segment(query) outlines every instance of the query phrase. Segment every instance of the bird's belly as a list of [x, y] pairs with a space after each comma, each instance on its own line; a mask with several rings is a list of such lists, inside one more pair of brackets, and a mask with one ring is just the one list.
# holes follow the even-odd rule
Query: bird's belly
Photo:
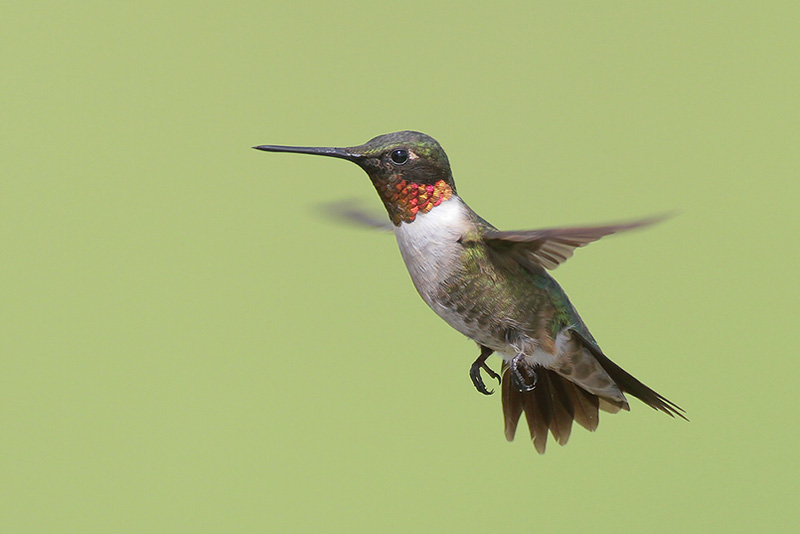
[[555, 360], [556, 355], [543, 349], [533, 337], [515, 335], [511, 341], [507, 332], [513, 331], [517, 333], [523, 330], [522, 323], [526, 323], [513, 301], [494, 298], [500, 293], [507, 293], [502, 277], [493, 283], [475, 283], [477, 274], [464, 276], [464, 247], [458, 242], [466, 230], [458, 199], [453, 199], [425, 214], [420, 214], [414, 222], [401, 224], [395, 231], [401, 254], [417, 291], [426, 303], [445, 321], [456, 330], [479, 344], [491, 348], [508, 361], [523, 351], [531, 363], [547, 365]]
[[482, 321], [458, 312], [453, 309], [436, 302], [429, 304], [434, 311], [452, 327], [459, 332], [481, 345], [494, 350], [499, 357], [508, 362], [521, 353], [525, 354], [526, 361], [532, 365], [537, 365], [549, 368], [556, 368], [559, 355], [563, 350], [563, 346], [568, 339], [563, 332], [556, 337], [555, 342], [544, 346], [537, 339], [524, 335], [511, 342], [502, 334], [504, 328], [488, 321]]
[[[521, 352], [527, 354], [530, 362], [545, 365], [555, 360], [555, 354], [550, 353], [541, 348], [535, 339], [525, 336], [515, 338], [516, 343], [509, 342], [508, 331], [518, 332], [522, 329], [517, 318], [509, 315], [507, 310], [495, 305], [483, 295], [468, 295], [466, 288], [458, 286], [467, 281], [459, 281], [458, 257], [449, 257], [439, 251], [439, 254], [426, 256], [425, 261], [421, 261], [419, 256], [403, 254], [404, 260], [416, 289], [422, 298], [436, 314], [457, 331], [479, 344], [491, 348], [508, 361]], [[459, 295], [452, 300], [447, 297], [444, 285]]]

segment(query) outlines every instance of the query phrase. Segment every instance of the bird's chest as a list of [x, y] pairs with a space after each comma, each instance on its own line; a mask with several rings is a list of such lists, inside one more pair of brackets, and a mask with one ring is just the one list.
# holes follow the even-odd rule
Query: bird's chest
[[475, 232], [474, 222], [460, 209], [460, 204], [455, 198], [423, 215], [418, 215], [413, 223], [403, 223], [394, 230], [401, 253], [416, 289], [424, 300], [438, 315], [459, 332], [481, 344], [502, 353], [510, 351], [507, 335], [510, 330], [522, 331], [529, 322], [528, 312], [535, 315], [535, 307], [522, 305], [515, 291], [516, 286], [503, 270], [488, 259], [482, 251], [463, 242], [463, 238]]
[[466, 231], [468, 223], [458, 200], [454, 199], [443, 203], [426, 214], [419, 214], [412, 223], [403, 222], [394, 230], [402, 256], [415, 286], [422, 297], [435, 311], [439, 312], [435, 298], [443, 281], [449, 278], [459, 267], [463, 248], [459, 241]]
[[459, 332], [479, 342], [494, 345], [492, 337], [482, 325], [482, 321], [470, 315], [448, 291], [453, 289], [462, 290], [464, 270], [465, 250], [459, 239], [473, 229], [471, 222], [460, 209], [460, 204], [456, 200], [452, 200], [417, 218], [413, 223], [402, 223], [395, 231], [400, 250], [415, 287], [423, 299], [438, 315]]

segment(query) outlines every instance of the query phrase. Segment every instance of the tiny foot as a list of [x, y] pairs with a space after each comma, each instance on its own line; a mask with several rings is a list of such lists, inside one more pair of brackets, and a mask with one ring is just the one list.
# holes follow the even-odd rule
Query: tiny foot
[[497, 373], [492, 370], [485, 362], [482, 366], [482, 369], [490, 376], [498, 381], [498, 384], [501, 384], [501, 376]]
[[[512, 359], [510, 366], [510, 375], [514, 386], [521, 392], [529, 392], [535, 390], [537, 379], [536, 374], [532, 367], [528, 366], [524, 359], [524, 354], [520, 353]], [[530, 385], [526, 384], [525, 379], [520, 370], [520, 366], [525, 366], [527, 371], [531, 374], [532, 383]]]
[[485, 395], [490, 395], [494, 393], [494, 390], [488, 391], [483, 381], [481, 376], [480, 371], [482, 367], [480, 363], [476, 361], [472, 365], [470, 371], [470, 377], [476, 389], [481, 393]]
[[491, 377], [497, 379], [499, 384], [501, 377], [485, 364], [487, 358], [495, 351], [487, 347], [481, 346], [481, 354], [473, 363], [470, 370], [470, 377], [475, 388], [481, 393], [485, 395], [490, 395], [494, 393], [494, 390], [488, 391], [482, 379], [480, 372], [481, 369], [485, 370]]

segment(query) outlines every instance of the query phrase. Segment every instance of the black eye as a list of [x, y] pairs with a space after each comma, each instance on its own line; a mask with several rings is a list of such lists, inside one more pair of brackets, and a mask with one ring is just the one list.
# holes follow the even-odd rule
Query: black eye
[[404, 149], [398, 149], [391, 152], [390, 158], [394, 164], [398, 165], [402, 165], [408, 161], [409, 155], [408, 150]]

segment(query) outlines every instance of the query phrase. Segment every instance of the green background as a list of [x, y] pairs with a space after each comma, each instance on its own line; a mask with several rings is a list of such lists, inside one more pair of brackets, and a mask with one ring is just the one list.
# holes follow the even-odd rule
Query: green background
[[[753, 532], [796, 531], [798, 492], [798, 214], [800, 155], [800, 7], [772, 2], [493, 2], [479, 8], [432, 2], [264, 2], [15, 2], [4, 5], [0, 21], [1, 97], [0, 276], [0, 531], [9, 532], [546, 531]], [[507, 229], [623, 220], [676, 210], [680, 215], [646, 231], [610, 238], [581, 251], [555, 273], [604, 349], [618, 363], [687, 410], [691, 423], [671, 419], [633, 400], [631, 413], [604, 415], [594, 435], [576, 427], [568, 446], [538, 456], [523, 431], [511, 445], [503, 438], [500, 399], [476, 394], [467, 376], [477, 348], [435, 316], [416, 295], [391, 236], [336, 224], [318, 215], [318, 204], [354, 197], [380, 215], [382, 208], [363, 171], [344, 161], [251, 151], [252, 144], [352, 145], [397, 129], [418, 129], [436, 137], [448, 152], [461, 196], [493, 224]]]

